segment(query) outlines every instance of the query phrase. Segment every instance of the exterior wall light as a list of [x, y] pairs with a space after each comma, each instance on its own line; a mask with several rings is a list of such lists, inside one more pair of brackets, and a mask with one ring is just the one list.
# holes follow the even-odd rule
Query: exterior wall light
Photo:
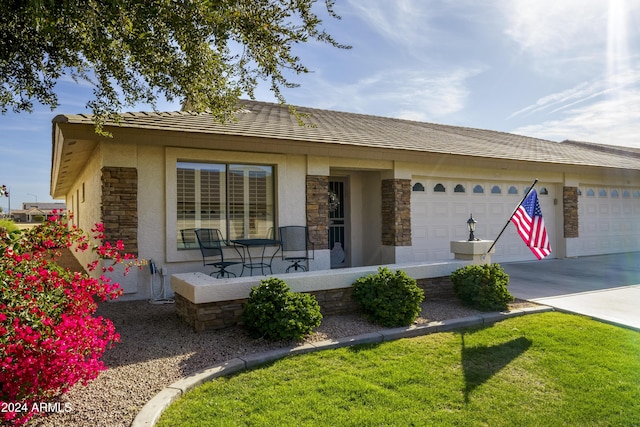
[[477, 222], [470, 213], [470, 217], [467, 222], [467, 226], [469, 231], [469, 237], [468, 241], [475, 241], [476, 239], [474, 235], [474, 233], [476, 226]]

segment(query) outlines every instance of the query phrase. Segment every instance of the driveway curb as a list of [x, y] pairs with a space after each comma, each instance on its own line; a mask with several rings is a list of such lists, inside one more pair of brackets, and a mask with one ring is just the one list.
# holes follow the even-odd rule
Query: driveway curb
[[553, 311], [553, 307], [545, 306], [523, 308], [505, 312], [491, 312], [462, 318], [431, 322], [424, 325], [388, 329], [366, 334], [305, 344], [300, 346], [281, 348], [231, 359], [178, 380], [161, 391], [145, 404], [132, 423], [130, 427], [150, 427], [156, 424], [164, 410], [173, 402], [188, 391], [204, 383], [219, 377], [228, 375], [245, 370], [292, 355], [364, 344], [380, 343], [405, 338], [409, 338], [439, 332], [450, 331], [466, 327], [494, 323], [509, 318], [525, 315]]

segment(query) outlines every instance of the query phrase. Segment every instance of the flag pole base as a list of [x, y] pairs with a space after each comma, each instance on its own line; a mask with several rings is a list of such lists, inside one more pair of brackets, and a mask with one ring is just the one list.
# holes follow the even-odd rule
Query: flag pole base
[[[450, 249], [453, 254], [455, 259], [472, 261], [473, 264], [491, 264], [491, 254], [495, 252], [495, 248], [492, 248], [494, 241], [490, 240], [477, 240], [473, 241], [450, 241]], [[491, 252], [487, 252], [491, 247]]]

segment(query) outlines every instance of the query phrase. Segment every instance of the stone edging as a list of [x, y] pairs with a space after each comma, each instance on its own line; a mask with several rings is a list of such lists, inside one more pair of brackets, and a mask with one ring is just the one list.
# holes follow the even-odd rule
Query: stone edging
[[462, 318], [431, 322], [425, 325], [404, 327], [383, 330], [366, 334], [305, 344], [300, 346], [280, 348], [260, 353], [250, 354], [223, 362], [181, 379], [168, 386], [157, 394], [145, 405], [132, 422], [131, 427], [150, 427], [156, 424], [164, 410], [173, 402], [183, 394], [198, 386], [221, 376], [229, 375], [239, 371], [250, 369], [291, 355], [307, 353], [322, 350], [332, 349], [362, 344], [378, 343], [430, 334], [432, 333], [449, 331], [465, 327], [494, 323], [508, 318], [531, 314], [553, 311], [553, 307], [543, 306], [534, 306], [514, 310], [507, 312], [490, 312]]

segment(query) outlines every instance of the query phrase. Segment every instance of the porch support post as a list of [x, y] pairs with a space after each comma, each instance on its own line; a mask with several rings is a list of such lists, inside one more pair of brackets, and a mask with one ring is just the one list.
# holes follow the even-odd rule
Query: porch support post
[[382, 245], [396, 247], [407, 246], [411, 246], [411, 179], [383, 179], [381, 183], [382, 219], [382, 236], [381, 234]]
[[579, 222], [578, 199], [578, 187], [563, 186], [563, 214], [564, 238], [575, 238], [579, 237]]
[[[106, 167], [101, 168], [101, 216], [104, 227], [104, 233], [106, 240], [114, 243], [118, 240], [122, 240], [128, 253], [138, 255], [138, 170], [134, 167]], [[125, 278], [124, 275], [124, 267], [119, 264], [114, 272], [104, 274], [112, 277], [114, 281], [117, 281], [125, 294], [137, 293], [139, 290], [138, 286], [140, 270], [133, 268]]]
[[329, 223], [328, 202], [329, 176], [313, 175], [306, 175], [306, 220], [310, 239], [314, 244], [316, 250], [322, 250], [329, 249], [329, 239], [328, 235]]
[[124, 167], [105, 167], [101, 171], [102, 190], [101, 205], [101, 216], [105, 231], [105, 239], [112, 242], [122, 240], [128, 253], [138, 254], [138, 208], [137, 204], [138, 196], [138, 172], [136, 168]]

